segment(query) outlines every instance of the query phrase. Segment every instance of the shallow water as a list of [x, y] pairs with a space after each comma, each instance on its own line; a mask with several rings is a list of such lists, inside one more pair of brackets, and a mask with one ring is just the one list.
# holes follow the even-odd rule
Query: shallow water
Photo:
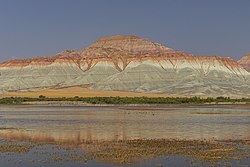
[[1, 107], [0, 112], [0, 128], [17, 128], [21, 130], [26, 134], [30, 136], [45, 136], [64, 141], [71, 140], [76, 142], [84, 140], [107, 140], [147, 138], [148, 139], [163, 138], [186, 139], [246, 139], [250, 138], [250, 110], [219, 108], [196, 107], [194, 108], [160, 108], [130, 107], [40, 107], [32, 106], [22, 107]]
[[[82, 107], [64, 106], [1, 106], [0, 111], [0, 137], [8, 140], [23, 141], [50, 142], [80, 144], [87, 141], [112, 141], [123, 140], [146, 139], [155, 139], [206, 140], [250, 140], [250, 108], [241, 108], [239, 107], [233, 108], [217, 106], [203, 107], [199, 106], [179, 107], [167, 107], [163, 106], [157, 107], [153, 106], [149, 107], [142, 106], [132, 107], [94, 107], [80, 106]], [[188, 158], [173, 156], [168, 162], [168, 166], [178, 166], [178, 163], [187, 164], [184, 166], [192, 166], [191, 163], [187, 163]], [[142, 163], [132, 164], [138, 166], [154, 166], [154, 164], [165, 162], [166, 157], [158, 158]], [[88, 162], [88, 166], [112, 166], [112, 163], [98, 163], [93, 160]], [[6, 159], [0, 158], [1, 164], [5, 164], [9, 166], [11, 162]], [[16, 163], [17, 166], [29, 166], [28, 163]], [[77, 163], [71, 163], [71, 166], [77, 166], [82, 165]], [[249, 160], [243, 160], [244, 164], [249, 163]], [[40, 166], [40, 161], [34, 165], [33, 166]], [[68, 163], [63, 163], [66, 167]], [[57, 164], [53, 164], [55, 167]]]

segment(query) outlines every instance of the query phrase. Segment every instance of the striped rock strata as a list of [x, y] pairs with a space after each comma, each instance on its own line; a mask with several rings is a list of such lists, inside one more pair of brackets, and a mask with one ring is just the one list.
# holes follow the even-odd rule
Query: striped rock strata
[[80, 50], [67, 50], [54, 56], [48, 57], [39, 57], [27, 59], [10, 60], [6, 62], [0, 63], [0, 91], [25, 91], [40, 88], [58, 88], [72, 86], [83, 86], [92, 89], [107, 90], [130, 91], [187, 95], [216, 96], [250, 96], [250, 89], [249, 85], [250, 81], [249, 73], [238, 63], [232, 59], [216, 56], [194, 56], [190, 54], [172, 49], [146, 39], [133, 36], [112, 36], [114, 37], [102, 38], [94, 43], [87, 48]]
[[241, 64], [249, 73], [250, 71], [250, 53], [249, 53], [244, 56], [238, 61], [240, 65]]

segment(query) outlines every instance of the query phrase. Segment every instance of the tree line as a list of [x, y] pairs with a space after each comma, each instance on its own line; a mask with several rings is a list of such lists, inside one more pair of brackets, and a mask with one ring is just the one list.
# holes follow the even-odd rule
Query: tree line
[[226, 102], [233, 103], [237, 103], [241, 102], [250, 103], [250, 98], [233, 99], [229, 97], [219, 97], [215, 98], [209, 97], [208, 98], [194, 97], [78, 97], [78, 96], [66, 98], [66, 97], [55, 98], [51, 98], [41, 95], [40, 96], [36, 98], [24, 97], [8, 97], [0, 99], [0, 104], [22, 104], [26, 102], [51, 101], [74, 101], [86, 103], [91, 104], [195, 104], [216, 103], [221, 103]]

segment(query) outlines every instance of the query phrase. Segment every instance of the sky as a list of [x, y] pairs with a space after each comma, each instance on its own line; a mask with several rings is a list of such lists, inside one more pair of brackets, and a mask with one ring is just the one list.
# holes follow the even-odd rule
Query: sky
[[168, 47], [187, 52], [196, 55], [218, 55], [227, 57], [231, 57], [237, 60], [250, 51], [250, 0], [0, 0], [0, 62], [10, 59], [21, 58], [26, 58], [36, 56], [50, 56], [67, 49], [81, 49], [86, 47], [98, 39], [104, 37], [115, 35], [134, 35], [152, 40]]

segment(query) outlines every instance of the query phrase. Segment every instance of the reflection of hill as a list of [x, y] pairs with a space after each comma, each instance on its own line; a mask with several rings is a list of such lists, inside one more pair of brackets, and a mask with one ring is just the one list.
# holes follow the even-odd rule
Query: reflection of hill
[[7, 129], [0, 131], [0, 135], [14, 135], [18, 136], [27, 135], [30, 139], [37, 138], [48, 138], [53, 141], [62, 142], [70, 142], [79, 143], [92, 140], [103, 141], [123, 140], [146, 139], [186, 139], [190, 140], [209, 139], [217, 139], [221, 140], [230, 139], [247, 139], [250, 137], [249, 124], [249, 112], [245, 110], [234, 110], [215, 108], [177, 108], [173, 109], [149, 110], [145, 109], [145, 107], [141, 110], [136, 110], [132, 108], [128, 110], [121, 108], [112, 108], [94, 107], [95, 108], [82, 107], [23, 107], [13, 109], [16, 110], [12, 112], [13, 108], [4, 108], [0, 113], [5, 116], [0, 119], [8, 123], [0, 124], [0, 126], [16, 128], [23, 131], [17, 131], [13, 129]]
[[[85, 142], [98, 141], [105, 141], [104, 136], [101, 140], [93, 136], [92, 135], [91, 131], [86, 131], [84, 134], [79, 131], [75, 132], [48, 132], [34, 131], [16, 130], [10, 129], [12, 130], [1, 130], [0, 133], [0, 137], [3, 138], [10, 140], [19, 141], [30, 141], [46, 143], [69, 144], [80, 144]], [[125, 133], [124, 136], [121, 136], [117, 134], [118, 135], [110, 136], [111, 137], [106, 139], [110, 140], [125, 140], [126, 138]]]

